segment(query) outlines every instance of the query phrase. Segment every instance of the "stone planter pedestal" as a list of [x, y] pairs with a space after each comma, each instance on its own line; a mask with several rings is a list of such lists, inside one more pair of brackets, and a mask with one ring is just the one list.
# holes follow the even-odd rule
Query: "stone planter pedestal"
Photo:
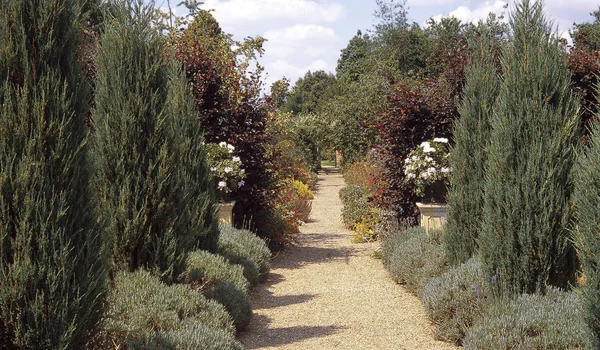
[[222, 203], [218, 203], [219, 211], [219, 223], [222, 224], [227, 224], [232, 225], [233, 220], [232, 219], [233, 215], [232, 211], [235, 204], [235, 200], [230, 202]]
[[422, 203], [416, 203], [416, 204], [420, 211], [420, 226], [424, 228], [428, 234], [430, 230], [441, 229], [445, 223], [447, 218], [448, 212], [448, 207], [446, 204]]

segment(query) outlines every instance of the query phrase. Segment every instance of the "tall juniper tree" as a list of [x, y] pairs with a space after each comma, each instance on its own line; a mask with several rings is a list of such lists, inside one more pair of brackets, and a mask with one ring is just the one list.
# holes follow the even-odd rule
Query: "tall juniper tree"
[[564, 50], [553, 32], [551, 23], [544, 17], [542, 3], [525, 0], [516, 5], [510, 19], [513, 35], [502, 60], [503, 77], [497, 103], [491, 121], [490, 145], [488, 155], [482, 229], [479, 239], [479, 247], [487, 276], [494, 284], [495, 291], [500, 295], [512, 295], [516, 293], [544, 292], [548, 284], [560, 281], [567, 274], [565, 256], [568, 245], [567, 227], [572, 217], [570, 205], [572, 186], [570, 175], [574, 160], [574, 148], [578, 141], [578, 103], [571, 91], [569, 73]]
[[597, 122], [592, 128], [591, 138], [588, 149], [581, 153], [578, 158], [574, 197], [577, 221], [577, 225], [574, 231], [574, 240], [578, 255], [585, 278], [585, 282], [582, 288], [582, 292], [585, 315], [589, 325], [594, 332], [596, 340], [600, 342], [600, 305], [598, 301], [600, 297], [600, 237], [598, 233], [600, 218], [600, 166], [600, 127]]
[[144, 5], [141, 0], [110, 2], [110, 10], [105, 16], [105, 30], [96, 58], [96, 109], [94, 114], [96, 150], [100, 169], [97, 185], [102, 193], [102, 208], [109, 219], [108, 225], [112, 238], [113, 261], [116, 268], [131, 270], [146, 268], [158, 274], [166, 282], [174, 282], [183, 270], [187, 252], [198, 247], [216, 249], [217, 229], [212, 195], [208, 188], [209, 176], [206, 168], [200, 133], [187, 128], [194, 128], [190, 119], [194, 108], [192, 99], [185, 96], [187, 85], [180, 86], [165, 52], [164, 39], [152, 25], [153, 13], [151, 5]]
[[449, 211], [445, 239], [445, 245], [449, 261], [453, 264], [459, 264], [465, 262], [473, 255], [477, 248], [476, 242], [481, 228], [481, 221], [484, 199], [485, 167], [490, 130], [490, 120], [499, 91], [500, 81], [495, 62], [494, 39], [491, 33], [482, 28], [483, 32], [471, 40], [470, 46], [472, 50], [471, 64], [466, 71], [466, 83], [463, 89], [463, 99], [459, 109], [460, 116], [455, 120], [453, 131], [454, 144], [450, 156], [450, 161], [453, 171], [450, 178], [451, 185], [447, 196]]
[[105, 298], [107, 261], [97, 217], [95, 195], [90, 185], [92, 168], [88, 159], [87, 122], [89, 107], [89, 90], [77, 55], [83, 17], [80, 5], [83, 1], [70, 0], [38, 1], [4, 0], [0, 2], [0, 120], [0, 275], [0, 347], [8, 348], [84, 349], [97, 333]]

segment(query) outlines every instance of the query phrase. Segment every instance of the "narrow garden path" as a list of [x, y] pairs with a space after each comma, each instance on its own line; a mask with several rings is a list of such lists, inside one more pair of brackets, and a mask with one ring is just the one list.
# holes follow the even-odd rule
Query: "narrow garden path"
[[420, 300], [390, 279], [380, 260], [372, 257], [374, 251], [379, 250], [379, 243], [365, 244], [351, 244], [351, 233], [344, 228], [340, 218], [341, 204], [337, 193], [345, 185], [342, 176], [330, 167], [319, 175], [319, 190], [313, 203], [312, 213], [309, 222], [301, 227], [301, 233], [296, 235], [297, 244], [280, 253], [272, 263], [272, 269], [265, 283], [258, 286], [252, 293], [254, 316], [247, 330], [238, 336], [247, 349], [313, 349], [317, 350], [340, 349], [456, 349], [452, 345], [434, 340], [429, 322], [426, 317]]

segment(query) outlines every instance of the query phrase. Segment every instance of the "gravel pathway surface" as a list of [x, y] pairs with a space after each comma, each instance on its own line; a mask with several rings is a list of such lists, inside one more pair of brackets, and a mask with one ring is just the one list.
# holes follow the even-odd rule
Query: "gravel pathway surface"
[[247, 330], [239, 335], [239, 339], [247, 349], [313, 349], [317, 350], [340, 349], [457, 349], [450, 344], [433, 340], [432, 325], [427, 319], [420, 300], [390, 279], [380, 260], [372, 257], [374, 251], [379, 250], [379, 244], [351, 244], [351, 233], [344, 228], [340, 218], [341, 203], [337, 194], [344, 185], [343, 177], [332, 169], [326, 169], [319, 175], [319, 189], [313, 202], [313, 208], [309, 222], [301, 227], [301, 232], [296, 236], [297, 244], [281, 252], [274, 260], [266, 282], [255, 288], [252, 293], [254, 316]]

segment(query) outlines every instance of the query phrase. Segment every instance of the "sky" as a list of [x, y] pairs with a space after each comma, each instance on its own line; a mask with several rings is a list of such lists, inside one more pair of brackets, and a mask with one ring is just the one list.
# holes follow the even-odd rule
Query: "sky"
[[[232, 34], [237, 40], [250, 36], [262, 36], [268, 40], [264, 45], [265, 53], [259, 61], [265, 68], [265, 86], [286, 76], [293, 83], [309, 71], [323, 70], [334, 73], [341, 50], [345, 47], [358, 30], [365, 32], [373, 27], [375, 20], [373, 15], [377, 8], [375, 0], [205, 0], [201, 8], [214, 10], [213, 14], [225, 32]], [[500, 14], [507, 11], [503, 7], [509, 2], [509, 11], [513, 0], [407, 0], [408, 16], [409, 22], [415, 22], [423, 26], [429, 18], [438, 19], [442, 17], [453, 16], [465, 22], [476, 22], [487, 17], [489, 12]], [[591, 0], [544, 0], [546, 15], [553, 20], [560, 33], [566, 37], [573, 24], [593, 21], [590, 13], [599, 8], [599, 4]], [[155, 0], [159, 6], [164, 0]]]

